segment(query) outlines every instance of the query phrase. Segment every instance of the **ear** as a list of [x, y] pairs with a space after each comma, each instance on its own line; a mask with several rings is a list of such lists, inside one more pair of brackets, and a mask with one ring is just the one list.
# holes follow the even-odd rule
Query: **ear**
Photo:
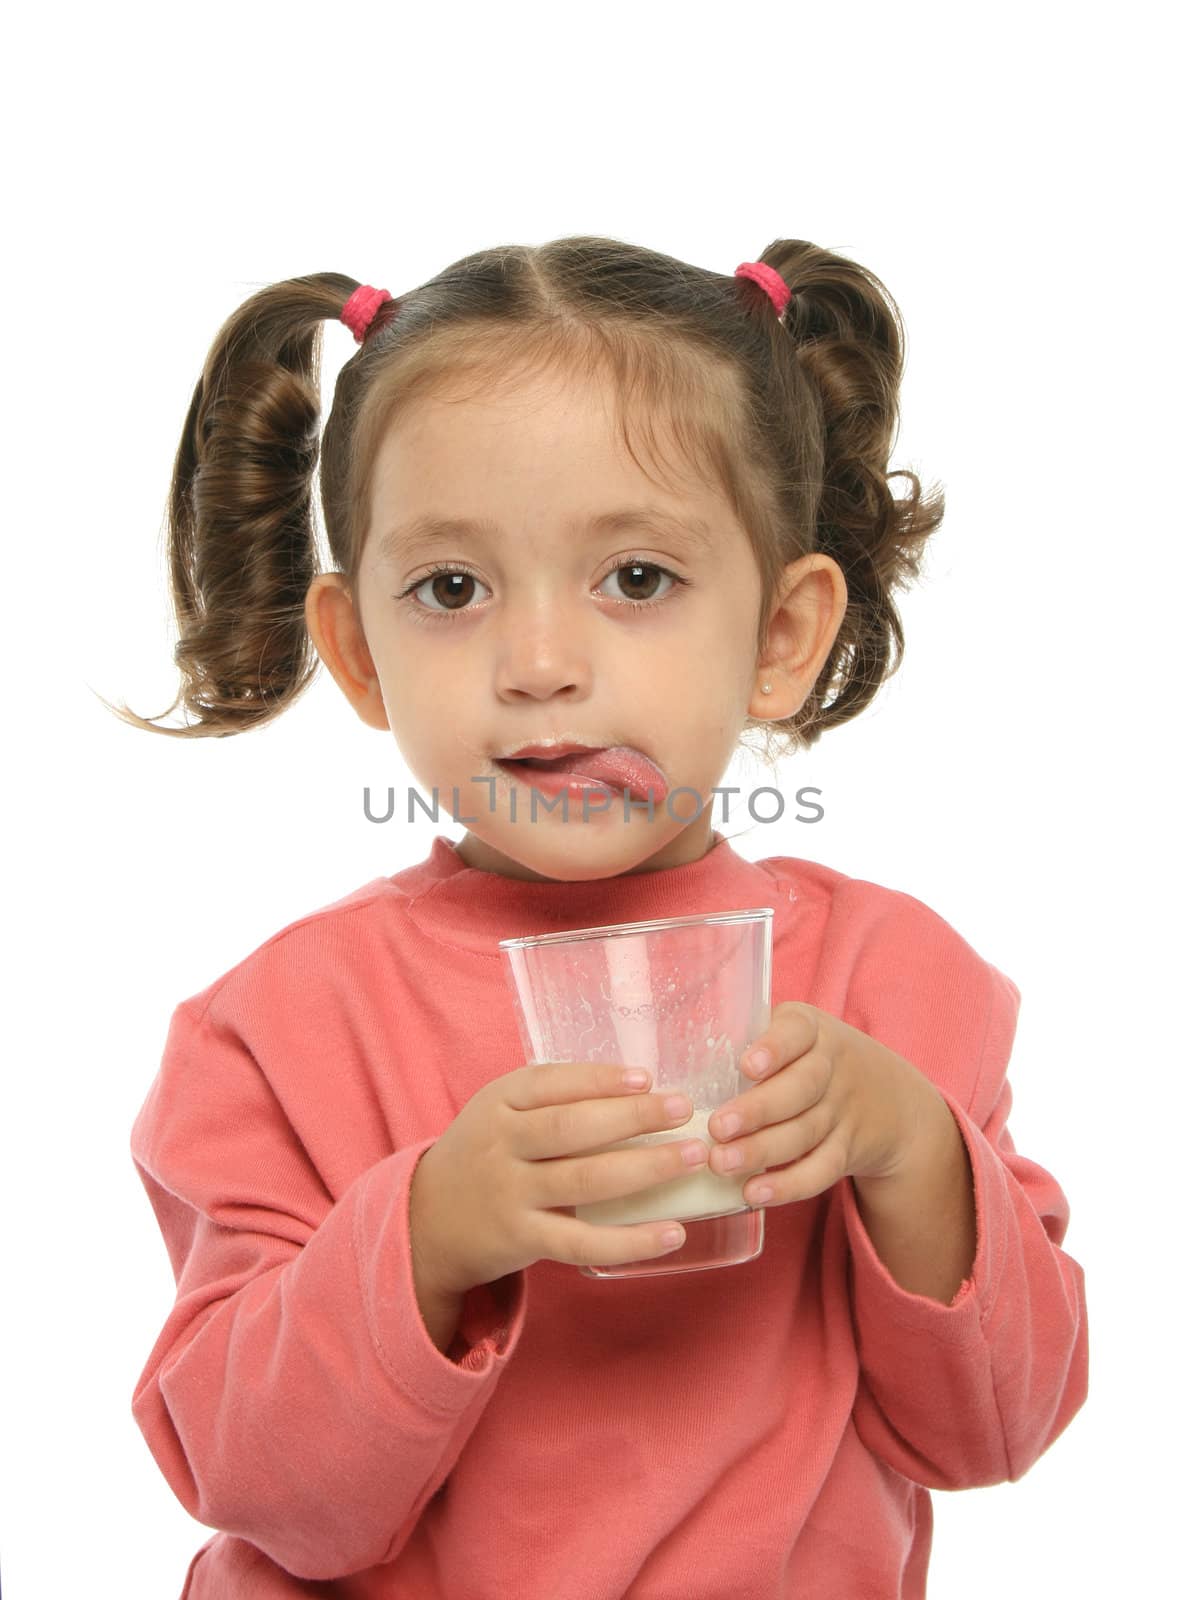
[[374, 729], [389, 730], [389, 724], [376, 671], [365, 640], [358, 611], [344, 574], [332, 572], [315, 576], [304, 599], [306, 624], [318, 654], [362, 721]]
[[[839, 565], [827, 556], [815, 552], [785, 566], [778, 587], [775, 607], [767, 623], [767, 647], [759, 658], [748, 713], [761, 720], [780, 720], [794, 715], [805, 702], [827, 660], [847, 608], [847, 586]], [[769, 694], [762, 692], [764, 683], [772, 686]]]

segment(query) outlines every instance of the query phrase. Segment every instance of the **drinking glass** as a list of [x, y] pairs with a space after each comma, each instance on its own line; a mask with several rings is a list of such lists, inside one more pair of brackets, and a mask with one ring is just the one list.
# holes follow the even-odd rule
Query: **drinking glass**
[[[528, 1063], [603, 1061], [649, 1071], [652, 1093], [683, 1092], [693, 1104], [690, 1122], [596, 1147], [581, 1154], [697, 1138], [712, 1148], [707, 1122], [715, 1110], [750, 1086], [738, 1070], [741, 1054], [769, 1025], [774, 910], [765, 908], [594, 927], [500, 941], [522, 1042]], [[706, 1165], [623, 1196], [573, 1207], [576, 1218], [594, 1223], [627, 1224], [675, 1218], [685, 1224], [685, 1244], [660, 1258], [610, 1265], [584, 1265], [578, 1270], [592, 1278], [632, 1278], [736, 1265], [760, 1256], [764, 1238], [764, 1211], [746, 1205], [742, 1192], [752, 1173], [730, 1178], [716, 1174]]]

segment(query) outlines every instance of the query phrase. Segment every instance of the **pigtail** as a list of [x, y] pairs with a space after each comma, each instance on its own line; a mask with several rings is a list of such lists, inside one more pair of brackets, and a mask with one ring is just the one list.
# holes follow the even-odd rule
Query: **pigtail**
[[[827, 729], [858, 715], [900, 665], [906, 640], [894, 596], [918, 580], [925, 543], [941, 524], [945, 508], [941, 487], [925, 497], [913, 471], [887, 469], [895, 442], [905, 350], [904, 326], [897, 305], [881, 281], [865, 267], [806, 241], [778, 241], [761, 257], [779, 272], [792, 289], [781, 320], [787, 339], [774, 342], [783, 364], [795, 364], [818, 404], [823, 461], [811, 548], [830, 556], [841, 567], [848, 589], [848, 610], [831, 652], [805, 705], [781, 727], [789, 730], [792, 745], [807, 748]], [[905, 480], [909, 492], [896, 499], [889, 484], [895, 479]]]
[[174, 464], [168, 503], [168, 554], [172, 603], [180, 632], [173, 656], [182, 678], [180, 690], [163, 718], [180, 703], [194, 722], [175, 728], [110, 705], [120, 719], [154, 732], [193, 737], [230, 735], [269, 721], [294, 702], [311, 681], [318, 662], [305, 624], [304, 601], [317, 565], [312, 509], [313, 478], [319, 450], [319, 363], [323, 320], [337, 318], [356, 281], [338, 274], [322, 273], [287, 280], [260, 290], [235, 311], [218, 331], [194, 391]]

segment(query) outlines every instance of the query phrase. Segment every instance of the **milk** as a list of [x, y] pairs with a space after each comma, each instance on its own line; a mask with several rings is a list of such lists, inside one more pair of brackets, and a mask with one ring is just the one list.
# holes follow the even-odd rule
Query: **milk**
[[[626, 1225], [673, 1219], [685, 1221], [747, 1209], [742, 1190], [752, 1175], [747, 1169], [734, 1176], [715, 1175], [707, 1161], [698, 1167], [684, 1167], [681, 1175], [631, 1193], [574, 1208], [575, 1218], [595, 1224]], [[695, 1108], [691, 1120], [675, 1128], [643, 1134], [582, 1153], [594, 1154], [602, 1150], [620, 1150], [699, 1138], [711, 1150], [715, 1142], [707, 1129], [713, 1108]]]

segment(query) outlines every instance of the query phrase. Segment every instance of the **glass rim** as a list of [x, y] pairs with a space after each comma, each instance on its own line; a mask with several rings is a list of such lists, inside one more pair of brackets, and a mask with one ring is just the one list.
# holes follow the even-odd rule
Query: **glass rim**
[[561, 931], [539, 935], [515, 937], [498, 941], [499, 948], [504, 954], [511, 950], [566, 942], [573, 943], [621, 937], [690, 925], [725, 924], [746, 921], [773, 919], [775, 907], [761, 907], [736, 911], [690, 915]]

